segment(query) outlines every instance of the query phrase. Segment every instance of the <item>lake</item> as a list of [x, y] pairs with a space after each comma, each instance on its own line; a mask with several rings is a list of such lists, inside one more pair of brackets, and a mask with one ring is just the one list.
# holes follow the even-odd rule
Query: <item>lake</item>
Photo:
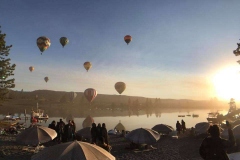
[[[213, 112], [217, 110], [207, 109], [196, 109], [192, 110], [186, 109], [181, 109], [180, 111], [176, 111], [176, 109], [166, 109], [156, 113], [146, 114], [145, 112], [141, 111], [136, 114], [131, 114], [131, 115], [120, 111], [112, 113], [107, 111], [100, 111], [92, 113], [91, 112], [87, 112], [81, 117], [76, 116], [72, 113], [70, 114], [74, 115], [74, 120], [76, 124], [77, 130], [82, 129], [82, 123], [87, 116], [88, 115], [89, 115], [93, 118], [95, 123], [105, 123], [108, 130], [113, 129], [121, 120], [121, 123], [125, 126], [126, 130], [130, 131], [134, 129], [142, 127], [143, 128], [152, 128], [154, 125], [159, 124], [167, 124], [175, 128], [176, 124], [177, 121], [181, 121], [183, 119], [186, 123], [186, 127], [189, 128], [194, 127], [196, 123], [203, 122], [207, 122], [207, 117], [209, 112]], [[48, 115], [50, 116], [49, 120], [45, 123], [46, 122], [39, 123], [44, 126], [48, 126], [53, 120], [57, 121], [61, 118], [65, 123], [66, 121], [66, 117], [54, 116]], [[24, 118], [24, 114], [14, 114], [21, 117], [23, 119], [19, 122], [25, 122]], [[228, 109], [224, 109], [219, 111], [219, 113], [226, 114]], [[30, 120], [26, 120], [26, 126], [28, 127], [30, 124]], [[199, 117], [192, 117], [193, 113], [199, 115]], [[185, 115], [185, 116], [186, 117], [178, 117], [178, 115]], [[0, 119], [4, 117], [4, 115], [0, 115]], [[105, 113], [103, 114], [99, 113], [101, 112]], [[190, 116], [186, 116], [186, 115], [192, 115]]]

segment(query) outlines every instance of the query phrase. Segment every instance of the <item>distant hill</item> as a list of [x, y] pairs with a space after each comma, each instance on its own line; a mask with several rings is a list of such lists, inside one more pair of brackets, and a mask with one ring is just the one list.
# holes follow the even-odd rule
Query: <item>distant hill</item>
[[[113, 102], [115, 105], [122, 104], [127, 105], [136, 101], [138, 101], [139, 105], [148, 105], [145, 103], [149, 103], [153, 105], [157, 102], [162, 107], [169, 107], [200, 108], [212, 108], [228, 106], [225, 102], [205, 100], [197, 101], [198, 100], [180, 99], [162, 99], [158, 97], [156, 101], [156, 98], [151, 98], [134, 96], [118, 95], [112, 95], [98, 94], [92, 104], [97, 105], [113, 105]], [[33, 106], [34, 105], [38, 102], [41, 104], [52, 104], [59, 103], [63, 104], [66, 103], [70, 103], [70, 94], [71, 92], [60, 91], [42, 90], [36, 90], [31, 92], [19, 91], [13, 91], [11, 90], [8, 96], [9, 101], [3, 104], [6, 105], [24, 105], [28, 106], [29, 105]], [[77, 96], [74, 100], [74, 104], [86, 104], [88, 103], [82, 92], [76, 92]]]

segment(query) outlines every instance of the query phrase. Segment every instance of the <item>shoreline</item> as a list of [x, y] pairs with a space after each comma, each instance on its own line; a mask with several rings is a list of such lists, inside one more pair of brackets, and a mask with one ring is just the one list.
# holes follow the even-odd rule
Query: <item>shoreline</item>
[[[188, 131], [183, 134], [179, 135], [178, 140], [168, 136], [161, 136], [159, 141], [152, 145], [155, 149], [142, 150], [136, 149], [135, 150], [125, 149], [129, 146], [130, 142], [126, 141], [125, 138], [117, 135], [109, 135], [110, 145], [112, 146], [111, 155], [115, 156], [116, 160], [137, 160], [135, 159], [142, 160], [159, 160], [157, 159], [166, 160], [202, 160], [198, 152], [198, 149], [203, 139], [203, 138], [190, 137]], [[35, 154], [33, 149], [26, 149], [27, 147], [23, 145], [20, 145], [15, 142], [16, 135], [0, 135], [0, 160], [31, 160], [31, 156]], [[49, 142], [43, 145], [46, 146], [50, 146], [54, 144], [54, 143]]]

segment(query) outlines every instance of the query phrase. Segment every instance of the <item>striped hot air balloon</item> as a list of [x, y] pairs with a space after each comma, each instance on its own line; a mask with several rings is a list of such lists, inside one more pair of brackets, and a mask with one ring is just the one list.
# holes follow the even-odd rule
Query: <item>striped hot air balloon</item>
[[95, 99], [97, 95], [97, 91], [96, 90], [92, 88], [89, 88], [84, 91], [84, 95], [89, 102], [91, 102]]
[[132, 37], [129, 35], [127, 35], [124, 37], [124, 41], [128, 44], [132, 41]]

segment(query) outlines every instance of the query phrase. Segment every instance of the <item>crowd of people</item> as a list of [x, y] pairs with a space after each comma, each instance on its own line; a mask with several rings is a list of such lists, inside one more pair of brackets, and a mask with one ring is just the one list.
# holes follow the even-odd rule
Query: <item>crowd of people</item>
[[[56, 125], [56, 121], [52, 121], [52, 123], [50, 123], [48, 127], [56, 131], [57, 132], [57, 136], [53, 141], [60, 143], [71, 141], [76, 140], [74, 139], [81, 140], [83, 140], [81, 136], [79, 139], [77, 139], [76, 132], [76, 125], [73, 120], [69, 120], [67, 124], [65, 124], [60, 118], [59, 123], [58, 121]], [[108, 134], [105, 123], [100, 124], [100, 122], [96, 127], [96, 123], [92, 123], [91, 132], [91, 143], [99, 146], [110, 152], [111, 148], [111, 147], [109, 144], [109, 139]]]
[[69, 120], [67, 124], [65, 124], [62, 120], [61, 118], [58, 123], [57, 121], [57, 123], [56, 125], [56, 121], [52, 121], [52, 122], [48, 127], [56, 131], [57, 133], [57, 137], [53, 140], [58, 142], [60, 143], [63, 142], [67, 142], [70, 141], [75, 140], [76, 136], [75, 137], [76, 130], [76, 126], [73, 120]]

